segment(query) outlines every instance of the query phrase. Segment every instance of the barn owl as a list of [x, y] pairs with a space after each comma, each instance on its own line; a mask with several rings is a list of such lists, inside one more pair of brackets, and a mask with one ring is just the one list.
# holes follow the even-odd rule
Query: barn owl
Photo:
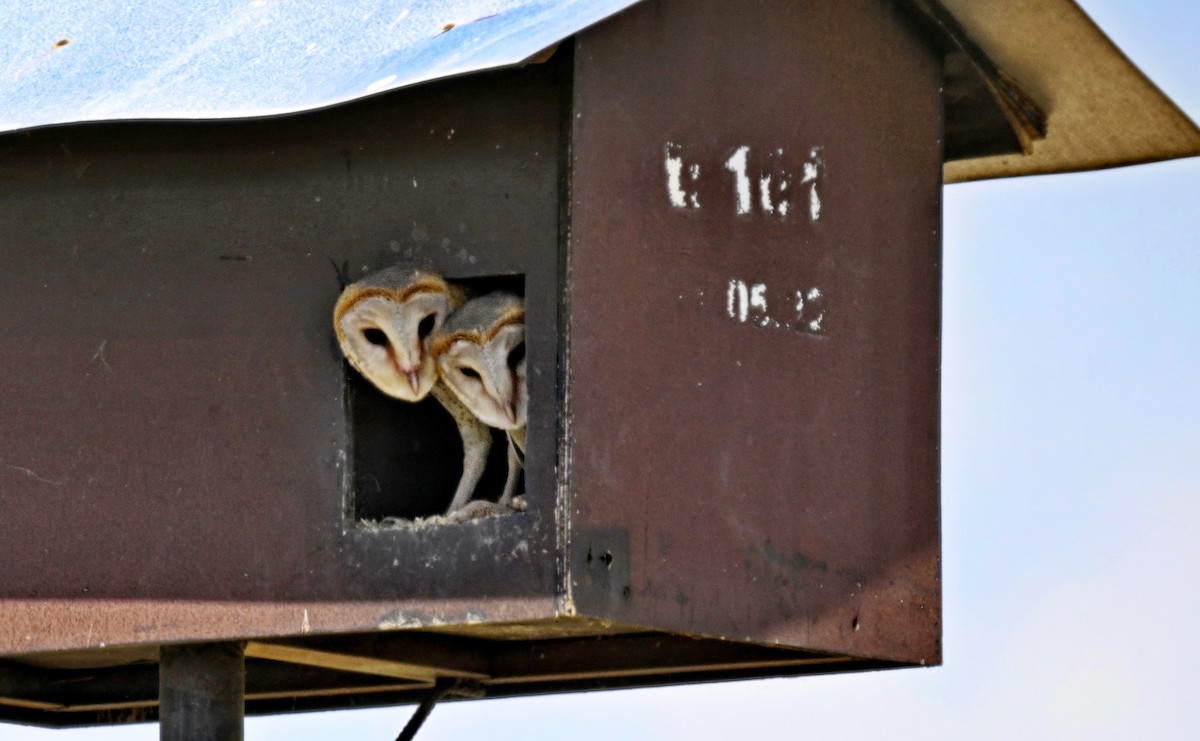
[[484, 470], [491, 443], [491, 434], [486, 424], [473, 415], [439, 379], [438, 368], [430, 349], [430, 339], [446, 320], [466, 299], [465, 290], [446, 281], [435, 273], [408, 265], [397, 265], [369, 275], [344, 289], [334, 308], [334, 326], [338, 341], [349, 363], [386, 395], [414, 403], [431, 394], [454, 418], [463, 442], [464, 456], [463, 473], [446, 514], [450, 515], [468, 503]]
[[497, 504], [501, 508], [522, 509], [524, 504], [520, 497], [514, 499], [518, 476], [523, 465], [528, 401], [526, 378], [524, 304], [521, 298], [507, 292], [495, 292], [466, 302], [435, 332], [431, 345], [443, 382], [475, 417], [488, 425], [505, 431], [509, 441], [508, 476], [503, 494]]

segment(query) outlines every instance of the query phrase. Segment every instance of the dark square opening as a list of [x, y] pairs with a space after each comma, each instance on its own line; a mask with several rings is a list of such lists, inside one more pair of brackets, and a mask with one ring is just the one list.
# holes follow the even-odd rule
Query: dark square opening
[[[349, 436], [350, 490], [346, 497], [346, 515], [354, 523], [374, 523], [390, 517], [406, 520], [443, 514], [449, 505], [463, 470], [463, 446], [453, 419], [437, 400], [430, 396], [417, 403], [411, 403], [386, 396], [347, 363], [344, 367]], [[507, 475], [507, 440], [503, 431], [493, 429], [487, 467], [473, 498], [495, 500], [501, 495]], [[525, 275], [517, 274], [466, 278], [447, 277], [451, 282], [466, 286], [475, 296], [502, 290], [525, 296]], [[523, 475], [517, 493], [524, 492]]]

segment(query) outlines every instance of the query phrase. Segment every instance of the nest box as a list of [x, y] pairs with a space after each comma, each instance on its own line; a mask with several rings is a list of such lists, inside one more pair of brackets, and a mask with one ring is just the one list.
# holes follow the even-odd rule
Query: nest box
[[[1195, 153], [1197, 132], [1068, 2], [1003, 4], [1004, 16], [965, 2], [649, 0], [566, 38], [540, 62], [433, 81], [323, 110], [253, 120], [92, 122], [28, 129], [0, 136], [0, 550], [0, 719], [56, 726], [156, 719], [161, 669], [186, 646], [232, 642], [243, 652], [245, 710], [266, 713], [416, 701], [441, 678], [467, 679], [485, 696], [939, 664], [939, 368], [941, 187], [944, 181], [1096, 166]], [[470, 286], [513, 290], [526, 297], [529, 419], [524, 512], [448, 526], [407, 522], [444, 509], [462, 461], [452, 423], [435, 404], [389, 401], [356, 376], [337, 350], [330, 314], [343, 283], [399, 261], [418, 261]], [[1091, 91], [1062, 83], [1092, 55], [1122, 67]], [[1068, 32], [1083, 39], [1054, 63], [1020, 53]], [[1148, 102], [1109, 110], [1094, 103], [1122, 84]], [[1159, 132], [1149, 137], [1105, 135], [1121, 125]], [[1094, 131], [1082, 110], [1106, 120]]]

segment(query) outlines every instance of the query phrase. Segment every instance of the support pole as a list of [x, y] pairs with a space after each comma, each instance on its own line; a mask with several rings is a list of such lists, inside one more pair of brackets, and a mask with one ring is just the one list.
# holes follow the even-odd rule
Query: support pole
[[159, 713], [160, 741], [243, 741], [245, 681], [244, 644], [231, 642], [172, 646], [162, 646], [159, 667]]

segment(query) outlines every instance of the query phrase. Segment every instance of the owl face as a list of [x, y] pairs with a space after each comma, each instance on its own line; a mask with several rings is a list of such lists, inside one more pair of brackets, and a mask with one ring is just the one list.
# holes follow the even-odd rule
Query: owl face
[[444, 381], [473, 414], [489, 426], [506, 430], [524, 427], [527, 421], [527, 400], [525, 345], [525, 328], [523, 323], [503, 325], [482, 343], [471, 337], [454, 340], [438, 358], [438, 364]]
[[513, 430], [526, 426], [528, 398], [526, 380], [524, 303], [522, 298], [499, 290], [462, 304], [435, 335], [432, 345], [442, 379], [460, 401], [483, 423], [498, 429]]
[[347, 288], [335, 314], [335, 326], [342, 349], [350, 363], [379, 389], [390, 396], [407, 401], [418, 401], [427, 395], [437, 380], [437, 367], [429, 351], [429, 341], [432, 334], [439, 329], [453, 308], [449, 292], [438, 290], [405, 291], [369, 288], [347, 298], [354, 286]]

